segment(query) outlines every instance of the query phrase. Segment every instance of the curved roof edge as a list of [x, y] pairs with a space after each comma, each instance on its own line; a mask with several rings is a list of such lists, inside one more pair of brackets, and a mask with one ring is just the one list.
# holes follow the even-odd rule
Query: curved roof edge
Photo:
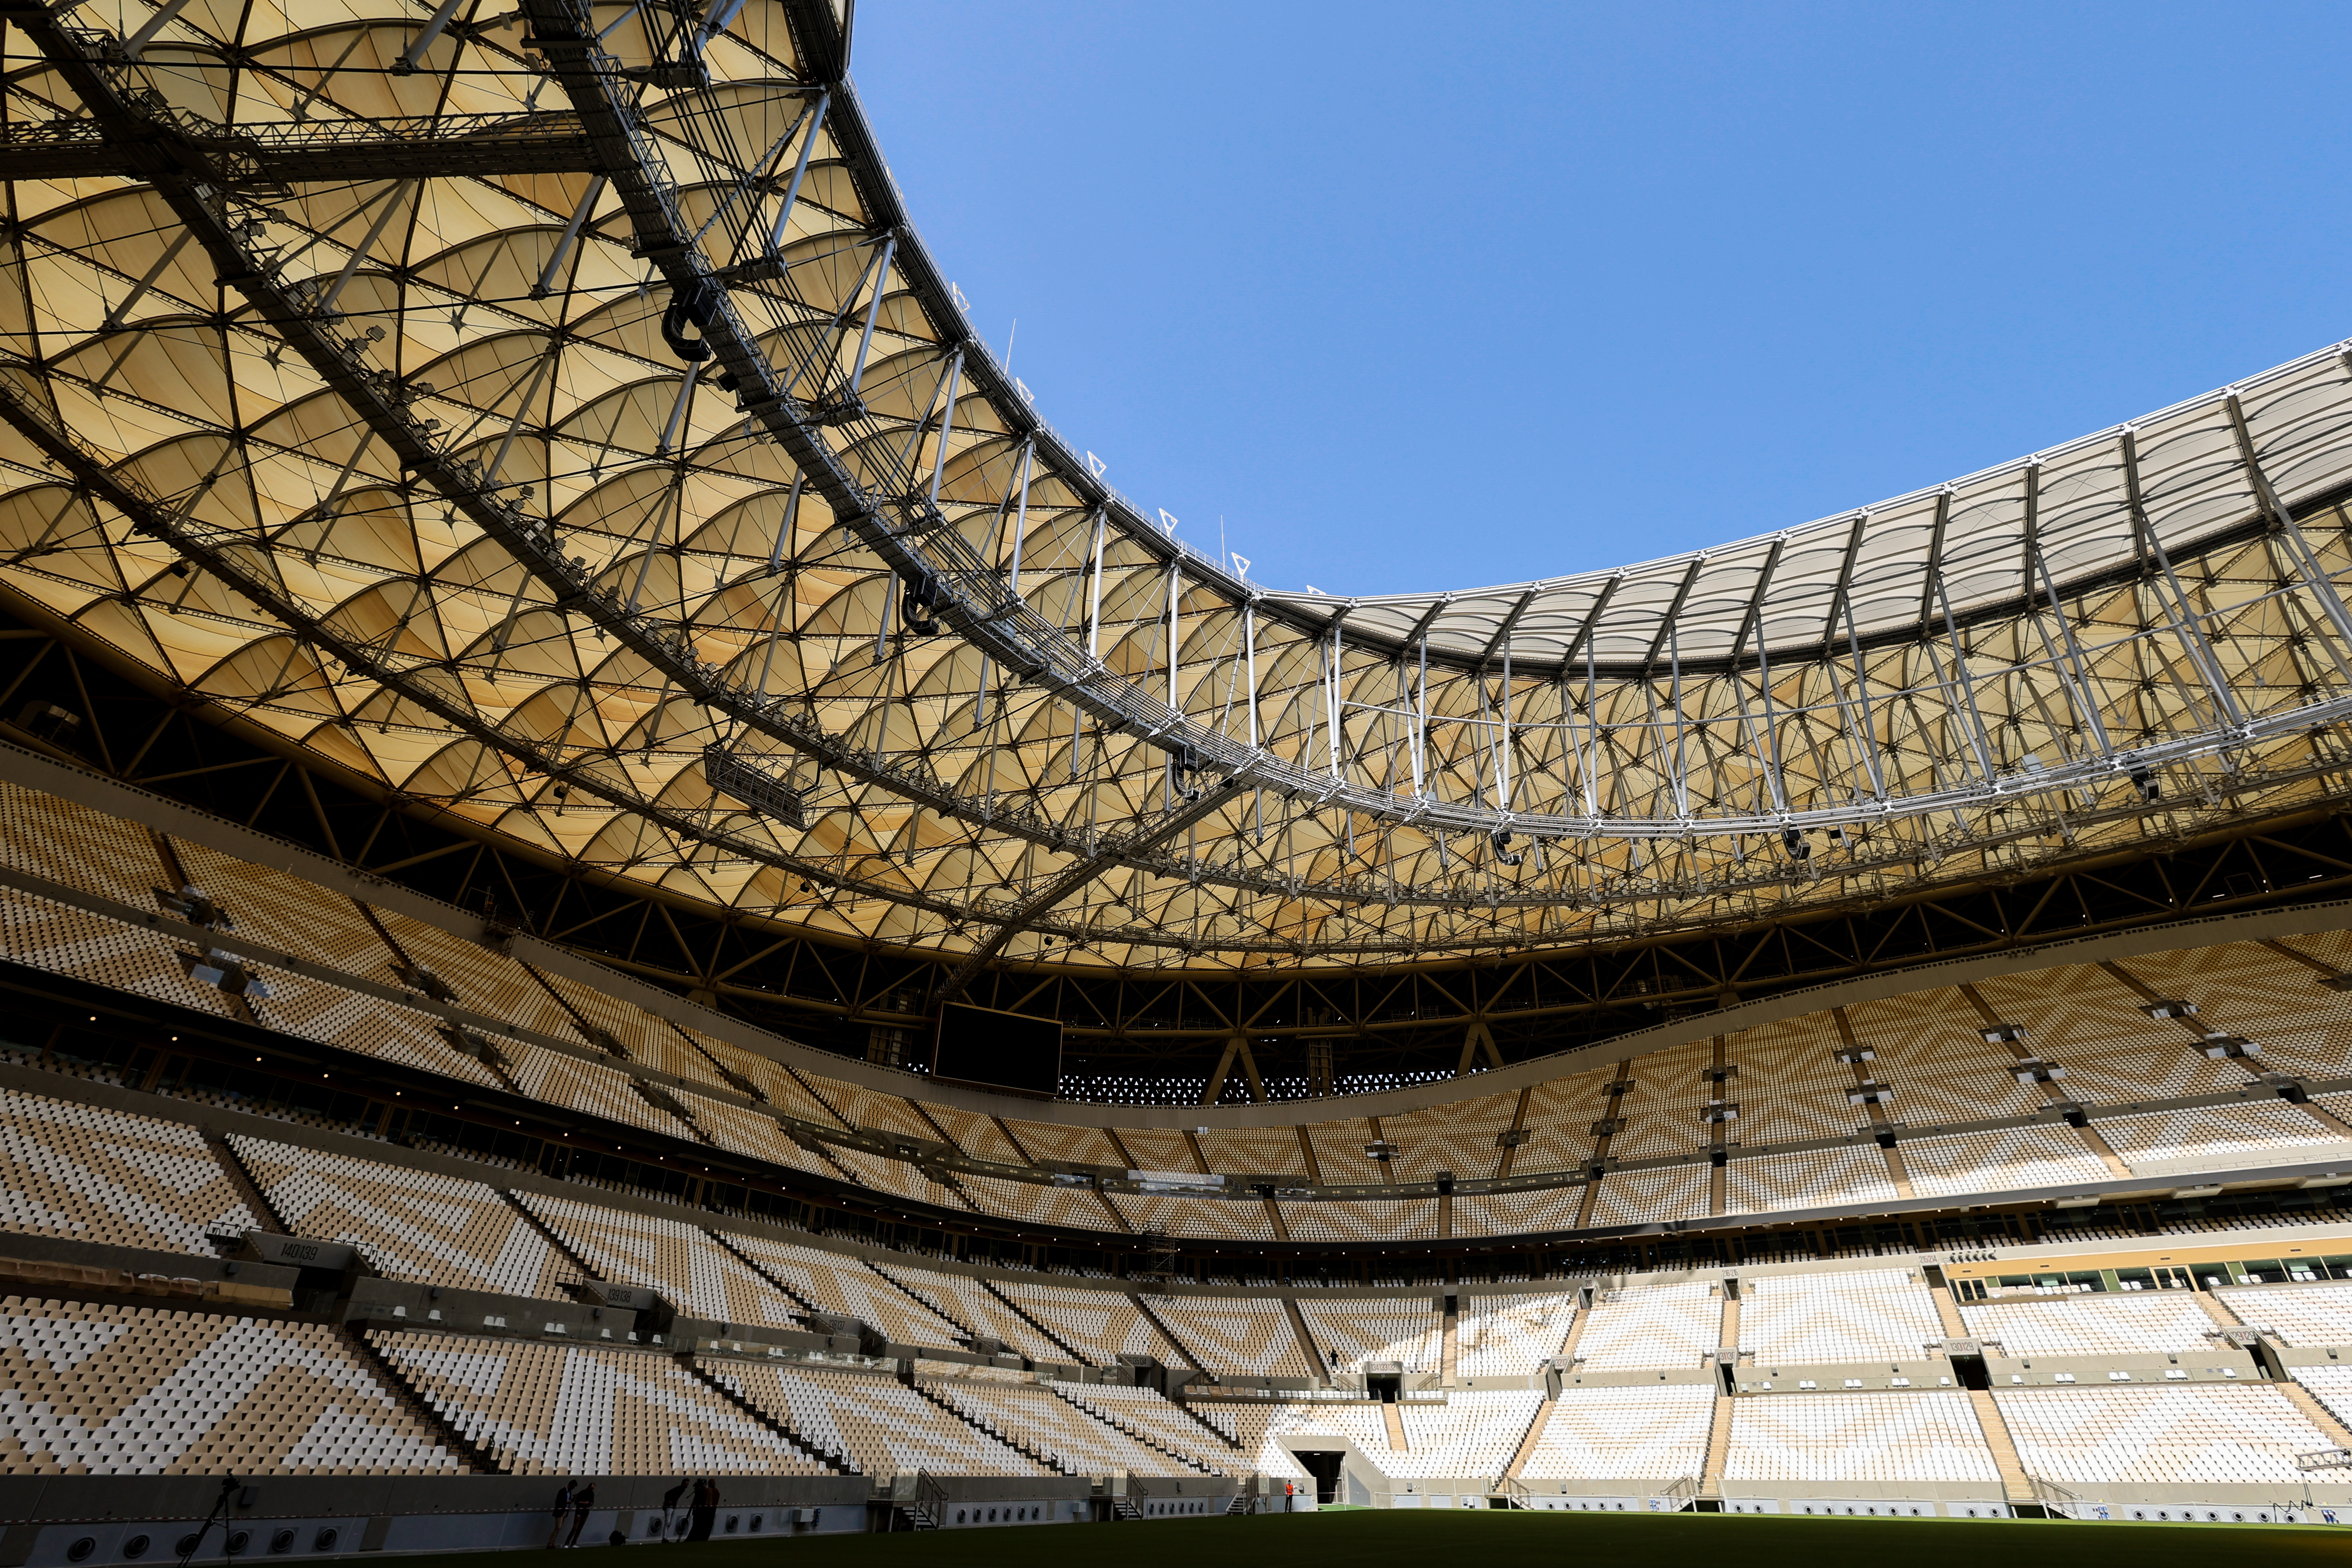
[[[1946, 960], [1795, 990], [1624, 1035], [1604, 1043], [1407, 1089], [1245, 1105], [1122, 1105], [1030, 1098], [969, 1089], [817, 1050], [707, 1007], [527, 933], [514, 933], [511, 943], [534, 964], [628, 1000], [646, 1011], [772, 1058], [878, 1091], [930, 1100], [975, 1112], [1084, 1127], [1243, 1130], [1292, 1125], [1338, 1115], [1387, 1116], [1517, 1089], [1672, 1047], [1847, 1005], [2074, 963], [2095, 963], [2227, 941], [2274, 939], [2342, 929], [2352, 922], [2352, 900], [2286, 909], [2207, 917], [2099, 936], [2061, 938], [1994, 955]], [[481, 918], [395, 882], [359, 871], [300, 846], [232, 824], [163, 796], [0, 742], [0, 779], [54, 795], [69, 795], [80, 804], [291, 875], [478, 942], [491, 931]]]

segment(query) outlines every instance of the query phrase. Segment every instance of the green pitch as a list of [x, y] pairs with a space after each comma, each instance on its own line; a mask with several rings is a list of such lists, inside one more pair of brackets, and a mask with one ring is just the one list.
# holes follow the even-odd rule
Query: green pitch
[[[1434, 1568], [1451, 1568], [1450, 1553], [1466, 1553], [1478, 1568], [1549, 1568], [1598, 1555], [1650, 1568], [1814, 1568], [1847, 1563], [1904, 1568], [1992, 1568], [2018, 1553], [2091, 1552], [2138, 1568], [2187, 1568], [2261, 1561], [2267, 1568], [2352, 1568], [2352, 1527], [2105, 1523], [2102, 1522], [1833, 1520], [1780, 1516], [1624, 1515], [1485, 1511], [1351, 1510], [1333, 1513], [1156, 1521], [1102, 1526], [1038, 1526], [694, 1544], [643, 1544], [625, 1549], [670, 1568], [1380, 1568], [1406, 1554]], [[580, 1561], [543, 1551], [388, 1559], [372, 1568], [547, 1568]]]

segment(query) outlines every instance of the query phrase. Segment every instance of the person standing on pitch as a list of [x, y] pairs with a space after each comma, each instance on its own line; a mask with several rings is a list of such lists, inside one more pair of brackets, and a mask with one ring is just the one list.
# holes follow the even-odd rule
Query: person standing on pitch
[[572, 1493], [573, 1517], [569, 1537], [565, 1542], [566, 1548], [577, 1546], [582, 1532], [594, 1505], [595, 1487], [592, 1480]]
[[554, 1501], [551, 1533], [547, 1542], [547, 1550], [554, 1550], [562, 1547], [565, 1518], [571, 1507], [572, 1489], [572, 1482], [567, 1479], [560, 1487]]

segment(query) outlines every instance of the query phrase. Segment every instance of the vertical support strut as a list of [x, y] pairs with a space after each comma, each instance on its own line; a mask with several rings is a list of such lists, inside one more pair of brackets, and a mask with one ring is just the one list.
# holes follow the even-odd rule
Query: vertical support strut
[[886, 238], [861, 333], [859, 345], [848, 380], [845, 397], [854, 405], [860, 395], [862, 378], [881, 303], [887, 291], [889, 270], [895, 251], [896, 235], [895, 230]]
[[387, 196], [383, 206], [328, 289], [312, 308], [313, 313], [323, 318], [331, 312], [343, 289], [370, 253], [400, 206], [403, 194], [419, 185], [420, 182], [404, 179], [396, 183]]
[[1247, 692], [1246, 708], [1248, 744], [1255, 749], [1260, 743], [1260, 727], [1255, 634], [1255, 600], [1254, 595], [1244, 606], [1244, 683]]
[[934, 466], [927, 499], [931, 508], [936, 509], [948, 456], [960, 386], [962, 351], [960, 346], [951, 360]]
[[2220, 713], [2231, 726], [2242, 726], [2245, 722], [2233, 693], [2172, 564], [2153, 521], [2147, 516], [2139, 487], [2135, 431], [2127, 427], [2121, 433], [2120, 447], [2126, 484], [2126, 501], [2137, 535], [2148, 550], [2172, 595], [2172, 626], [2206, 683]]
[[780, 254], [816, 139], [823, 127], [830, 99], [828, 89], [820, 92], [817, 101], [810, 114], [811, 121], [804, 134], [794, 169], [770, 235], [769, 250]]
[[2269, 481], [2261, 464], [2239, 399], [2233, 392], [2225, 398], [2225, 405], [2246, 468], [2260, 500], [2295, 562], [2298, 575], [2316, 599], [2345, 648], [2352, 648], [2352, 617], [2332, 579], [2325, 573], [2290, 512]]
[[530, 292], [533, 300], [545, 299], [551, 293], [554, 280], [583, 227], [604, 192], [609, 178], [600, 173], [593, 178], [577, 205], [542, 271]]
[[1091, 583], [1088, 603], [1087, 651], [1090, 659], [1099, 659], [1100, 605], [1106, 520], [1103, 512], [1098, 509], [1095, 516], [1090, 553], [1091, 563]]

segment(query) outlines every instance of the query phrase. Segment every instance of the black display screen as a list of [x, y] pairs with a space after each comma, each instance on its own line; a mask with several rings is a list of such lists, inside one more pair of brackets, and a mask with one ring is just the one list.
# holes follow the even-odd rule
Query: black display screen
[[1058, 1091], [1064, 1032], [1060, 1022], [952, 1003], [943, 1008], [938, 1024], [931, 1074], [942, 1079], [1050, 1098]]

